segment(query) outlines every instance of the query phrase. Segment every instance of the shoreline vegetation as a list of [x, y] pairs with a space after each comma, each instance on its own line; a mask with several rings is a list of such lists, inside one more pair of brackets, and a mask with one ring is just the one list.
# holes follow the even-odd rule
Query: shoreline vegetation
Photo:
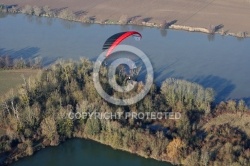
[[[215, 105], [213, 101], [214, 99], [214, 91], [210, 88], [203, 88], [201, 85], [183, 80], [171, 78], [166, 79], [160, 87], [153, 85], [147, 95], [140, 101], [133, 105], [121, 107], [108, 103], [99, 96], [94, 87], [92, 78], [93, 70], [93, 62], [82, 58], [78, 62], [70, 61], [59, 61], [52, 65], [48, 68], [40, 70], [37, 75], [24, 80], [24, 82], [18, 89], [15, 95], [12, 90], [1, 97], [0, 114], [0, 129], [5, 131], [0, 137], [0, 156], [5, 156], [2, 164], [7, 165], [24, 157], [33, 155], [35, 152], [47, 146], [57, 146], [59, 143], [71, 138], [79, 138], [90, 139], [110, 146], [115, 149], [124, 150], [143, 157], [169, 162], [175, 165], [179, 164], [186, 165], [212, 165], [216, 166], [227, 165], [231, 165], [235, 166], [246, 165], [250, 164], [250, 130], [249, 126], [250, 112], [243, 100], [238, 101], [230, 100]], [[171, 113], [180, 112], [182, 117], [178, 120], [162, 119], [145, 119], [124, 118], [125, 112], [167, 112]], [[100, 70], [100, 81], [103, 87], [109, 94], [127, 98], [139, 92], [143, 89], [144, 84], [138, 81], [131, 93], [123, 95], [113, 90], [107, 82], [107, 68], [103, 65]], [[97, 119], [88, 117], [77, 119], [71, 119], [67, 117], [70, 112], [78, 113], [95, 112], [103, 113], [107, 112], [111, 113], [120, 112], [123, 118], [118, 119]]]
[[0, 4], [0, 12], [5, 13], [21, 13], [29, 15], [34, 15], [40, 17], [45, 17], [58, 18], [76, 22], [89, 23], [115, 25], [136, 25], [141, 26], [152, 27], [162, 29], [167, 29], [182, 30], [192, 32], [199, 32], [213, 35], [215, 34], [219, 34], [225, 36], [227, 35], [239, 38], [245, 38], [250, 37], [250, 33], [249, 35], [247, 31], [241, 31], [236, 33], [228, 32], [229, 31], [223, 29], [224, 25], [223, 24], [215, 25], [210, 25], [206, 28], [202, 27], [194, 27], [182, 25], [178, 25], [176, 24], [177, 20], [173, 20], [169, 21], [164, 20], [160, 23], [158, 23], [150, 22], [150, 19], [146, 18], [142, 18], [139, 16], [129, 17], [126, 15], [121, 15], [121, 17], [117, 20], [112, 20], [106, 19], [102, 20], [98, 20], [98, 18], [90, 16], [91, 17], [84, 15], [81, 11], [77, 12], [74, 12], [66, 8], [58, 9], [51, 9], [47, 6], [40, 7], [38, 6], [33, 6], [27, 5], [23, 7], [19, 7], [16, 5], [8, 5]]

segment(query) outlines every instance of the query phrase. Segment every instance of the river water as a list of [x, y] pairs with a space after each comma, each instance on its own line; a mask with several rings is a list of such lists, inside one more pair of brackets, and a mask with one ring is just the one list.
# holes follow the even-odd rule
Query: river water
[[141, 41], [135, 41], [132, 37], [125, 41], [124, 44], [129, 44], [137, 47], [146, 53], [153, 64], [155, 75], [155, 82], [160, 85], [162, 81], [169, 77], [182, 78], [199, 83], [206, 87], [211, 87], [215, 89], [216, 93], [216, 101], [228, 99], [237, 99], [244, 98], [248, 103], [250, 99], [250, 79], [249, 75], [250, 67], [250, 39], [238, 39], [234, 37], [196, 33], [181, 31], [169, 30], [165, 31], [154, 28], [150, 28], [138, 26], [126, 26], [108, 25], [86, 24], [50, 18], [44, 18], [22, 15], [8, 15], [0, 19], [0, 55], [7, 54], [15, 57], [32, 58], [37, 56], [41, 56], [45, 65], [49, 64], [60, 58], [77, 60], [81, 57], [86, 57], [94, 61], [102, 50], [102, 45], [108, 37], [120, 31], [133, 30], [139, 31], [143, 37]]

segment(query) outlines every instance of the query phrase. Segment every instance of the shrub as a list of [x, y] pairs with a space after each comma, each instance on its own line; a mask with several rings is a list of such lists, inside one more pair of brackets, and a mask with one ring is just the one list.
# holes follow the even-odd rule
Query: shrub
[[73, 12], [67, 9], [65, 9], [61, 11], [58, 15], [58, 17], [63, 19], [70, 20], [75, 20], [76, 16]]
[[35, 6], [33, 7], [34, 13], [34, 15], [38, 16], [42, 16], [41, 15], [43, 12], [41, 7]]
[[[171, 78], [165, 80], [162, 85], [161, 88], [161, 92], [165, 97], [166, 102], [174, 109], [176, 109], [177, 105], [176, 104], [180, 102], [181, 102], [185, 109], [190, 110], [192, 109], [205, 111], [209, 113], [211, 108], [210, 107], [211, 102], [214, 100], [214, 91], [210, 88], [203, 88], [201, 85], [183, 80]], [[181, 111], [183, 110], [179, 110], [177, 111]]]
[[33, 6], [27, 5], [20, 11], [25, 14], [30, 14], [31, 16], [34, 12], [33, 8], [31, 7]]

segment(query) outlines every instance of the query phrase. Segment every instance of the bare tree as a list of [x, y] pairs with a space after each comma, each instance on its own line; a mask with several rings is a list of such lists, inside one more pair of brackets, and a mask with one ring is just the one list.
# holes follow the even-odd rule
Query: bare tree
[[44, 6], [43, 9], [44, 14], [49, 17], [53, 17], [55, 15], [53, 11], [52, 13], [52, 11], [48, 6]]
[[124, 14], [124, 15], [121, 16], [119, 20], [120, 23], [123, 24], [127, 24], [128, 22], [128, 16]]
[[162, 28], [160, 29], [164, 29], [168, 28], [167, 25], [167, 21], [165, 20], [163, 20], [160, 26]]
[[215, 32], [215, 28], [217, 27], [213, 25], [209, 25], [208, 30], [208, 31], [210, 34], [214, 34]]
[[36, 57], [34, 60], [34, 65], [31, 67], [37, 68], [41, 68], [42, 66], [42, 58], [40, 57]]
[[192, 109], [203, 110], [207, 112], [208, 114], [210, 111], [210, 105], [214, 98], [214, 91], [210, 88], [205, 88], [198, 84], [190, 82], [183, 80], [171, 78], [167, 78], [163, 83], [161, 87], [161, 93], [165, 95], [166, 100], [168, 103], [172, 108], [176, 108], [176, 103], [181, 102], [183, 106], [187, 109]]
[[33, 14], [34, 11], [33, 10], [32, 6], [28, 5], [27, 5], [20, 11], [25, 14], [31, 14], [29, 15]]
[[41, 122], [42, 133], [45, 137], [46, 136], [51, 142], [54, 138], [58, 133], [57, 132], [57, 128], [55, 120], [53, 117], [47, 117]]
[[42, 12], [43, 12], [41, 7], [35, 6], [33, 8], [34, 11], [34, 15], [39, 16], [41, 16]]
[[74, 20], [76, 18], [75, 14], [71, 11], [67, 9], [65, 9], [61, 11], [58, 16], [60, 18], [70, 20]]
[[248, 35], [247, 32], [238, 32], [236, 35], [237, 37], [242, 38], [248, 37], [246, 36]]
[[13, 65], [13, 61], [11, 57], [8, 55], [6, 56], [5, 57], [5, 64], [7, 68], [11, 67]]

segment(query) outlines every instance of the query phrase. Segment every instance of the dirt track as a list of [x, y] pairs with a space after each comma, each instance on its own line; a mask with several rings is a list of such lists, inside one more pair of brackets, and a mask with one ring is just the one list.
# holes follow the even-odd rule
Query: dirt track
[[163, 20], [173, 21], [171, 20], [177, 20], [176, 24], [197, 27], [207, 28], [211, 25], [217, 25], [222, 24], [224, 25], [224, 29], [234, 33], [246, 31], [250, 33], [250, 0], [122, 0], [54, 0], [0, 0], [0, 3], [7, 4], [18, 4], [19, 6], [30, 5], [44, 6], [47, 5], [52, 8], [62, 8], [67, 7], [71, 10], [76, 11], [84, 11], [86, 15], [95, 17], [96, 19], [103, 20], [109, 19], [112, 20], [118, 20], [124, 14], [130, 17], [136, 16], [140, 16], [143, 18], [147, 18], [152, 22], [160, 23]]

